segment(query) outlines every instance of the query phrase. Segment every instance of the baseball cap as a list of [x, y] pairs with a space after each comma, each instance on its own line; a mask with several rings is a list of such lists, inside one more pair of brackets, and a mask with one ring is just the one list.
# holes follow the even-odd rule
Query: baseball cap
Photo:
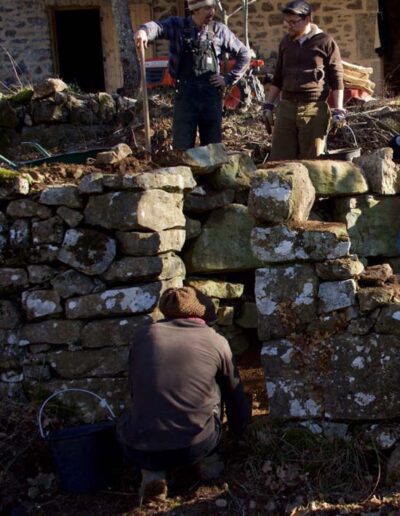
[[311, 6], [309, 3], [302, 0], [296, 0], [290, 2], [281, 8], [282, 13], [289, 14], [296, 14], [300, 16], [308, 16], [311, 14], [312, 10]]

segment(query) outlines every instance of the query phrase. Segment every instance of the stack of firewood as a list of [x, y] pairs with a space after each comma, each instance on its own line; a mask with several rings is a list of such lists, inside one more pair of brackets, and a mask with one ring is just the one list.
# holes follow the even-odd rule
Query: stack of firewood
[[375, 84], [369, 79], [369, 75], [373, 73], [373, 67], [365, 67], [358, 65], [352, 64], [342, 60], [344, 72], [344, 82], [345, 88], [354, 89], [358, 89], [366, 91], [369, 95], [373, 95]]

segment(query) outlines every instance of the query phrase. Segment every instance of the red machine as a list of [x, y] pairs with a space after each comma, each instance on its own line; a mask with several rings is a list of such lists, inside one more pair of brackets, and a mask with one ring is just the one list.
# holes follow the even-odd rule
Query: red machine
[[[249, 67], [244, 75], [235, 85], [228, 89], [224, 101], [224, 109], [231, 110], [239, 109], [243, 111], [247, 109], [253, 100], [256, 99], [260, 102], [265, 100], [264, 89], [261, 83], [255, 73], [264, 65], [264, 61], [260, 59], [252, 59]], [[168, 58], [151, 58], [146, 60], [146, 80], [148, 88], [162, 87], [173, 87], [175, 83], [168, 71]], [[235, 60], [228, 60], [227, 65], [228, 71], [234, 66]]]

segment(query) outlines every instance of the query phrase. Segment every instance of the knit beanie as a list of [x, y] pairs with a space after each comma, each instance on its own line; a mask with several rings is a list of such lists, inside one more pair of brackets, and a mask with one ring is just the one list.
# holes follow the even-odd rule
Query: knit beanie
[[202, 7], [210, 6], [214, 6], [215, 4], [215, 0], [188, 0], [188, 7], [191, 12]]
[[162, 295], [159, 303], [159, 307], [164, 316], [168, 318], [184, 318], [195, 317], [203, 319], [208, 322], [213, 322], [216, 318], [215, 309], [211, 299], [200, 291], [192, 287], [185, 286], [180, 288], [168, 288]]

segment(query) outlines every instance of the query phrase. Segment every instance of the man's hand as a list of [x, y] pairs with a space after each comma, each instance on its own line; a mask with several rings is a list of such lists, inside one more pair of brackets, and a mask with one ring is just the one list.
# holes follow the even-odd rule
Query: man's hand
[[135, 32], [134, 37], [136, 47], [139, 48], [143, 45], [145, 49], [148, 45], [148, 37], [146, 31], [142, 29], [140, 29]]
[[340, 129], [344, 127], [346, 124], [346, 117], [347, 113], [345, 109], [337, 108], [335, 108], [331, 110], [332, 118], [332, 126], [334, 130]]
[[215, 74], [210, 77], [210, 83], [215, 87], [225, 88], [226, 86], [226, 81], [224, 77], [224, 76], [216, 74]]
[[273, 116], [274, 103], [266, 102], [263, 106], [263, 110], [262, 119], [265, 125], [268, 134], [272, 134], [272, 127], [274, 123]]

